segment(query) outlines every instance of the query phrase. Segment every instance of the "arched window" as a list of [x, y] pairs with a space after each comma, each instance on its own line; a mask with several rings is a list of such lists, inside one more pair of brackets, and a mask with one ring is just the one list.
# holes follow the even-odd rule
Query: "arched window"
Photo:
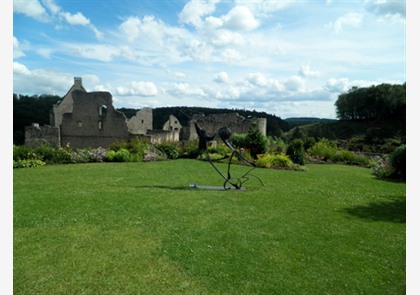
[[107, 106], [105, 105], [101, 105], [99, 108], [99, 116], [105, 116], [107, 112]]

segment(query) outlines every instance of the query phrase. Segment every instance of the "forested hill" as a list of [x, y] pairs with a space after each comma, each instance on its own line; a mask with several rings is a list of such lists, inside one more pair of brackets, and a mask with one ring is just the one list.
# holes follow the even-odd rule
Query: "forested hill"
[[[161, 129], [171, 114], [178, 118], [182, 126], [187, 126], [188, 121], [191, 120], [193, 115], [203, 113], [203, 115], [225, 113], [237, 113], [243, 117], [266, 118], [267, 120], [267, 136], [280, 136], [282, 132], [290, 129], [287, 122], [274, 115], [263, 112], [260, 112], [241, 109], [226, 109], [212, 108], [179, 106], [181, 107], [159, 107], [153, 109], [153, 129]], [[133, 117], [138, 110], [134, 109], [120, 108], [118, 110], [124, 113], [127, 118]]]

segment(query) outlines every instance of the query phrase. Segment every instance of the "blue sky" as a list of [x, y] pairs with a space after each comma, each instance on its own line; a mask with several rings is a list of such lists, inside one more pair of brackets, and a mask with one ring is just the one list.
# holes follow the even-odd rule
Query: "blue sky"
[[112, 94], [115, 107], [204, 106], [208, 107], [249, 109], [268, 112], [284, 118], [300, 116], [335, 118], [334, 103], [339, 95], [353, 86], [361, 87], [386, 83], [404, 83], [406, 79], [406, 13], [405, 1], [374, 0], [358, 1], [331, 1], [209, 0], [194, 1], [162, 0], [13, 0], [13, 92], [21, 94], [54, 94], [63, 96], [73, 83], [73, 76], [82, 77], [85, 88], [89, 91], [108, 91]]

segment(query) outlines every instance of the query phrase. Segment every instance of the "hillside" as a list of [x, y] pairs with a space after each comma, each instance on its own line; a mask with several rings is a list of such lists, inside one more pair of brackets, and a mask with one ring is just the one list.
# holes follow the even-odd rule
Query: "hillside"
[[285, 120], [289, 128], [290, 129], [284, 130], [287, 131], [294, 128], [295, 127], [303, 125], [306, 125], [319, 122], [333, 122], [338, 120], [332, 119], [321, 118], [311, 117], [293, 117], [291, 118], [286, 118]]
[[315, 139], [326, 138], [330, 140], [336, 140], [344, 147], [350, 150], [357, 151], [370, 152], [387, 153], [391, 151], [401, 144], [406, 142], [406, 126], [404, 121], [397, 121], [393, 120], [389, 121], [346, 121], [339, 120], [335, 121], [321, 121], [309, 124], [297, 126], [282, 135], [286, 140], [290, 140], [294, 138], [301, 138], [303, 139], [311, 137]]

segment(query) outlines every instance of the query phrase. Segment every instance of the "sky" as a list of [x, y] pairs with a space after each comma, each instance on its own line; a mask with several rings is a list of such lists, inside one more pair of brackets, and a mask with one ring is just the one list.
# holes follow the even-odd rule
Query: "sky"
[[400, 84], [406, 82], [406, 3], [399, 0], [356, 0], [350, 1], [322, 0], [203, 0], [197, 1], [157, 0], [13, 0], [13, 93], [29, 95], [50, 94], [64, 96], [73, 83], [73, 77], [82, 77], [86, 91], [108, 91], [112, 93], [114, 108], [133, 108], [175, 106], [195, 106], [264, 111], [282, 118], [305, 117], [336, 118], [334, 101], [353, 86], [366, 87], [383, 83]]

